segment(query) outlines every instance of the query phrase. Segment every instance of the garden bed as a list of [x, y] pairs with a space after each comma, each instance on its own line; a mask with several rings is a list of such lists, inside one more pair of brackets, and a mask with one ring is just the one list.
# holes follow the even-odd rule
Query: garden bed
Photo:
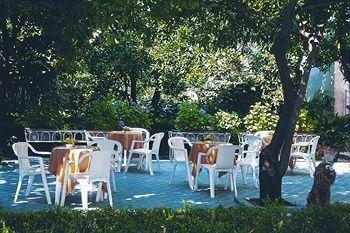
[[327, 208], [307, 208], [293, 211], [285, 207], [270, 205], [263, 208], [249, 207], [240, 206], [236, 207], [226, 208], [220, 206], [216, 208], [190, 208], [186, 206], [181, 210], [172, 210], [163, 208], [150, 210], [140, 209], [134, 210], [98, 209], [86, 212], [64, 209], [53, 209], [48, 211], [26, 212], [15, 212], [0, 210], [0, 231], [3, 232], [299, 232], [350, 232], [350, 204], [336, 203]]

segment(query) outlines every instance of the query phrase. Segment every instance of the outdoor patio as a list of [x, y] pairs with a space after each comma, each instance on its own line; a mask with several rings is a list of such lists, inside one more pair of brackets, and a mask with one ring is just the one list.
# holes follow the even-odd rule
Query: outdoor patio
[[[128, 209], [141, 208], [149, 208], [164, 207], [176, 209], [182, 208], [185, 201], [193, 207], [214, 207], [221, 204], [226, 207], [237, 205], [250, 205], [244, 198], [259, 197], [259, 191], [254, 187], [251, 174], [248, 175], [248, 184], [243, 184], [240, 172], [237, 177], [238, 198], [235, 200], [233, 192], [224, 190], [224, 179], [221, 180], [221, 184], [217, 186], [215, 199], [210, 198], [208, 178], [206, 172], [201, 172], [200, 175], [199, 191], [193, 191], [188, 187], [188, 183], [184, 181], [184, 164], [179, 164], [173, 180], [173, 184], [169, 185], [169, 180], [173, 166], [170, 161], [161, 161], [161, 172], [158, 172], [156, 166], [154, 176], [150, 176], [147, 171], [138, 172], [133, 166], [128, 173], [117, 173], [117, 192], [113, 194], [113, 203], [115, 208], [124, 208]], [[0, 200], [0, 208], [15, 210], [39, 210], [53, 208], [55, 205], [47, 205], [45, 196], [41, 181], [39, 176], [36, 177], [33, 186], [33, 190], [29, 196], [25, 196], [26, 178], [17, 202], [13, 202], [18, 180], [18, 163], [10, 160], [0, 167], [0, 188], [2, 197]], [[306, 196], [312, 185], [312, 178], [310, 178], [305, 162], [299, 160], [293, 173], [288, 172], [284, 178], [282, 190], [283, 194], [283, 198], [294, 204], [298, 207], [304, 207], [306, 204]], [[340, 201], [349, 202], [350, 198], [350, 163], [335, 163], [334, 167], [337, 173], [336, 181], [331, 188], [332, 193], [331, 198], [331, 202]], [[74, 196], [67, 196], [66, 201], [66, 208], [72, 208], [81, 209], [81, 195], [79, 189]], [[89, 192], [89, 209], [99, 207], [108, 207], [108, 199], [101, 203], [94, 203], [96, 192]], [[54, 201], [55, 180], [55, 176], [49, 174], [48, 179], [51, 198]], [[48, 165], [48, 160], [45, 160], [45, 164]]]

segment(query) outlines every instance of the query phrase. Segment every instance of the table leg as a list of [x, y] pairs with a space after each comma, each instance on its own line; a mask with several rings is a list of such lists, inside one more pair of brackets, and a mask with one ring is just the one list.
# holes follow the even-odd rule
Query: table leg
[[55, 195], [55, 205], [59, 205], [60, 203], [60, 198], [62, 186], [62, 183], [57, 179], [59, 178], [56, 178], [56, 182]]

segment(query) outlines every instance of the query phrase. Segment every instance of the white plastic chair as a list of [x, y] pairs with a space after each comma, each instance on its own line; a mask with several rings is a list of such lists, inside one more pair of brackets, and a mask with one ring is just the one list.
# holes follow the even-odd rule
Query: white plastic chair
[[96, 202], [100, 200], [100, 191], [102, 187], [102, 182], [106, 182], [107, 186], [109, 201], [110, 206], [113, 206], [111, 189], [110, 186], [110, 172], [112, 157], [111, 153], [107, 151], [96, 151], [87, 153], [78, 160], [80, 165], [84, 159], [88, 159], [88, 157], [91, 157], [89, 167], [89, 171], [80, 173], [69, 173], [69, 165], [75, 162], [71, 161], [66, 161], [66, 167], [63, 186], [62, 187], [61, 206], [65, 205], [66, 189], [68, 179], [72, 179], [76, 180], [80, 183], [81, 189], [82, 205], [84, 210], [88, 208], [88, 192], [93, 182], [99, 182], [96, 199]]
[[[307, 161], [309, 169], [310, 176], [313, 177], [313, 174], [316, 167], [315, 157], [318, 141], [320, 137], [321, 136], [316, 136], [309, 141], [301, 142], [296, 143], [292, 145], [292, 150], [291, 157], [298, 158], [302, 158]], [[303, 147], [307, 147], [307, 152], [302, 152], [299, 150]]]
[[173, 171], [170, 178], [169, 184], [171, 184], [173, 179], [173, 176], [177, 167], [178, 163], [184, 163], [186, 167], [185, 172], [185, 180], [189, 182], [189, 186], [193, 191], [193, 181], [190, 168], [191, 162], [188, 158], [188, 152], [185, 146], [186, 142], [190, 147], [192, 147], [192, 143], [186, 138], [182, 137], [172, 137], [168, 139], [168, 143], [172, 156], [174, 162], [174, 166]]
[[[111, 176], [113, 187], [113, 191], [116, 192], [116, 179], [115, 181], [117, 171], [120, 172], [122, 164], [121, 165], [122, 161], [121, 162], [123, 148], [120, 142], [119, 142], [115, 140], [106, 139], [102, 140], [96, 140], [97, 146], [101, 151], [105, 151], [111, 153], [113, 159], [111, 169]], [[117, 163], [117, 166], [114, 165]]]
[[[141, 133], [142, 135], [142, 139], [145, 141], [149, 140], [150, 136], [150, 132], [146, 129], [142, 128], [131, 128], [132, 131], [136, 131]], [[145, 142], [143, 148], [148, 149], [149, 149], [149, 142], [146, 143]]]
[[97, 143], [97, 141], [104, 140], [107, 138], [103, 137], [96, 137], [90, 134], [88, 131], [84, 130], [85, 137], [87, 142], [86, 141], [87, 145], [87, 146], [91, 146]]
[[[230, 182], [230, 190], [235, 192], [235, 197], [237, 197], [236, 178], [237, 171], [235, 163], [236, 156], [242, 156], [242, 147], [228, 144], [224, 145], [216, 146], [210, 148], [206, 153], [198, 153], [197, 166], [195, 182], [195, 190], [199, 189], [198, 188], [198, 179], [200, 168], [208, 170], [209, 176], [210, 190], [210, 194], [211, 198], [215, 198], [215, 175], [220, 172], [224, 172], [228, 174], [227, 178]], [[217, 150], [217, 156], [215, 164], [201, 164], [202, 156], [208, 156], [215, 150]], [[227, 184], [224, 188], [227, 189]]]
[[[139, 168], [141, 168], [143, 161], [144, 157], [146, 157], [146, 166], [149, 170], [151, 175], [153, 175], [152, 156], [154, 154], [156, 158], [158, 163], [158, 168], [160, 172], [159, 154], [159, 150], [161, 141], [164, 136], [164, 133], [157, 133], [153, 135], [147, 140], [143, 141], [139, 141], [133, 140], [132, 143], [131, 148], [129, 151], [129, 156], [127, 160], [126, 169], [125, 167], [125, 172], [127, 172], [131, 162], [133, 155], [136, 154], [140, 155], [139, 160], [140, 158], [139, 164]], [[150, 142], [153, 141], [152, 148], [150, 149], [143, 148], [137, 149], [135, 149], [135, 143], [148, 143]]]
[[262, 139], [259, 137], [252, 135], [246, 135], [246, 140], [242, 146], [243, 150], [243, 154], [241, 158], [237, 161], [237, 167], [240, 167], [244, 184], [247, 184], [247, 173], [249, 168], [251, 168], [253, 176], [254, 183], [256, 188], [258, 188], [258, 184], [256, 174], [256, 167], [258, 166], [260, 150], [262, 145]]
[[246, 132], [239, 132], [237, 133], [238, 137], [239, 145], [242, 146], [246, 140], [246, 135], [248, 135], [248, 133]]
[[[50, 172], [45, 170], [43, 161], [42, 157], [36, 156], [28, 156], [28, 148], [36, 154], [45, 155], [50, 155], [50, 152], [41, 152], [37, 151], [27, 142], [17, 142], [12, 145], [12, 148], [15, 154], [18, 158], [19, 168], [19, 179], [15, 196], [14, 201], [15, 202], [17, 201], [23, 180], [24, 176], [29, 176], [28, 181], [26, 192], [26, 196], [28, 196], [30, 192], [32, 184], [36, 175], [41, 175], [42, 180], [47, 201], [48, 204], [52, 204], [50, 195], [47, 182], [46, 174], [49, 174]], [[36, 160], [39, 164], [40, 168], [36, 170], [30, 163], [31, 160], [34, 161]]]

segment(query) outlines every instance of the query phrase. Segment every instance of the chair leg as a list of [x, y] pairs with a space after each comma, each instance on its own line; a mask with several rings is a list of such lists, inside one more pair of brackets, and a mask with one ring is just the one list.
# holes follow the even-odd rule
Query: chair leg
[[158, 170], [161, 171], [159, 157], [159, 153], [156, 153], [156, 157], [158, 165]]
[[60, 202], [61, 202], [60, 206], [64, 206], [65, 202], [66, 193], [68, 178], [65, 176], [63, 184], [61, 188], [62, 190], [61, 198]]
[[100, 182], [99, 181], [98, 186], [96, 197], [95, 202], [99, 202], [101, 198], [100, 198], [102, 194], [101, 195], [102, 191], [102, 182]]
[[192, 191], [194, 188], [192, 176], [190, 170], [189, 164], [187, 162], [186, 165], [186, 171], [189, 184], [189, 185]]
[[256, 176], [256, 171], [254, 166], [250, 167], [252, 168], [253, 178], [255, 187], [258, 188], [258, 182]]
[[306, 159], [306, 160], [308, 164], [310, 177], [313, 177], [313, 171], [311, 163], [310, 158]]
[[[132, 157], [132, 153], [130, 153], [128, 158], [125, 160], [127, 161], [125, 167], [124, 173], [126, 173], [127, 172], [131, 162]], [[126, 157], [125, 155], [124, 159]]]
[[233, 178], [233, 174], [231, 173], [229, 174], [230, 184], [230, 189], [232, 193], [234, 190]]
[[196, 174], [195, 181], [195, 185], [194, 189], [197, 190], [198, 188], [198, 179], [200, 167], [197, 165]]
[[123, 165], [126, 166], [128, 158], [127, 157], [127, 150], [122, 151], [124, 152], [123, 155], [123, 159], [124, 157], [123, 161]]
[[241, 166], [241, 171], [244, 184], [247, 184], [247, 167], [244, 165]]
[[235, 197], [237, 197], [238, 196], [237, 192], [236, 179], [237, 175], [237, 171], [235, 168], [233, 171], [233, 181], [234, 189]]
[[110, 174], [111, 176], [113, 188], [113, 192], [114, 192], [118, 191], [116, 189], [116, 176], [115, 178], [116, 175], [113, 169], [112, 168], [110, 173], [112, 174]]
[[211, 198], [215, 198], [215, 181], [214, 172], [213, 170], [209, 170], [209, 174], [210, 186], [210, 194]]
[[43, 184], [46, 197], [47, 201], [47, 202], [50, 206], [52, 204], [50, 195], [47, 182], [46, 176], [43, 170], [42, 169], [41, 174]]
[[117, 172], [121, 172], [122, 164], [122, 156], [118, 154], [117, 167]]
[[60, 182], [59, 181], [56, 177], [56, 181], [55, 194], [55, 205], [59, 205], [60, 201], [60, 198], [62, 183]]
[[28, 183], [25, 195], [28, 196], [30, 192], [33, 181], [35, 177], [35, 175], [30, 175], [28, 179]]
[[19, 194], [23, 179], [23, 175], [21, 173], [19, 176], [19, 179], [16, 192], [14, 200], [14, 202], [16, 202], [18, 198]]
[[173, 179], [173, 176], [175, 172], [178, 162], [175, 162], [173, 169], [173, 171], [170, 178], [169, 184], [171, 184]]
[[110, 184], [108, 181], [107, 183], [108, 197], [110, 206], [113, 207], [112, 195], [111, 191]]
[[314, 168], [315, 170], [316, 168], [315, 156], [312, 156], [312, 160]]
[[229, 175], [231, 174], [227, 173], [226, 178], [225, 186], [224, 190], [227, 190], [228, 189], [229, 181]]
[[82, 206], [84, 210], [88, 209], [88, 184], [87, 180], [82, 180], [80, 181], [79, 181], [81, 188], [81, 192]]
[[148, 164], [149, 172], [150, 170], [150, 175], [154, 175], [153, 171], [152, 160], [152, 155], [150, 154], [146, 154], [146, 164]]

